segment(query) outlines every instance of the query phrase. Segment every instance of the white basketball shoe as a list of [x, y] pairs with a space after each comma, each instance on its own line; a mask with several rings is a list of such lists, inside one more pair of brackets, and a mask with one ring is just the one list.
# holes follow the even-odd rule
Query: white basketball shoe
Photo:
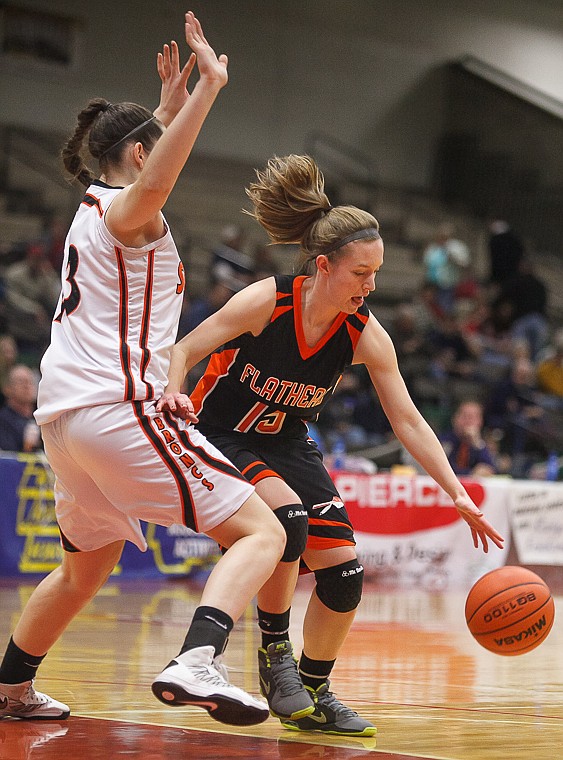
[[220, 661], [214, 662], [214, 646], [202, 646], [188, 651], [178, 656], [157, 676], [152, 685], [153, 694], [163, 703], [172, 706], [194, 705], [206, 709], [214, 720], [233, 725], [251, 725], [260, 723], [268, 719], [269, 711], [267, 704], [228, 682], [226, 668]]
[[68, 706], [34, 689], [34, 679], [18, 684], [0, 684], [0, 717], [11, 717], [25, 719], [60, 720], [69, 717], [70, 711]]

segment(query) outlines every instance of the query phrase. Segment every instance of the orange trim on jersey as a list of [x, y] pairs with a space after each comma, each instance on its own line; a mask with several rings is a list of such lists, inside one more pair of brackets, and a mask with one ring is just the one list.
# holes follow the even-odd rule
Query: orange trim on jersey
[[320, 550], [339, 547], [342, 546], [354, 546], [355, 544], [353, 541], [345, 539], [339, 539], [324, 537], [320, 537], [309, 535], [307, 542], [307, 549]]
[[148, 343], [152, 304], [154, 280], [154, 272], [155, 248], [147, 253], [147, 271], [144, 295], [144, 302], [141, 326], [141, 330], [139, 338], [139, 346], [142, 353], [140, 371], [142, 381], [146, 387], [146, 400], [154, 398], [154, 387], [145, 378], [146, 373], [151, 357], [151, 352]]
[[291, 310], [294, 307], [291, 305], [287, 305], [283, 306], [276, 306], [272, 314], [270, 322], [274, 322], [278, 317], [287, 312]]
[[213, 354], [210, 359], [204, 374], [198, 382], [190, 397], [194, 406], [194, 410], [196, 415], [200, 413], [206, 398], [216, 386], [221, 378], [226, 376], [238, 353], [238, 349], [229, 349], [221, 352]]
[[90, 193], [86, 193], [82, 199], [81, 203], [89, 207], [94, 207], [97, 211], [100, 218], [103, 216], [103, 211], [100, 199]]
[[118, 317], [120, 350], [119, 348], [121, 365], [125, 381], [124, 396], [123, 401], [135, 399], [135, 385], [133, 375], [131, 371], [130, 349], [127, 340], [128, 335], [129, 319], [128, 307], [129, 297], [126, 268], [123, 253], [119, 247], [115, 246], [114, 249], [118, 271], [119, 289], [119, 313]]
[[340, 312], [328, 330], [313, 347], [309, 347], [304, 336], [301, 296], [302, 286], [307, 276], [300, 276], [295, 278], [294, 283], [294, 296], [293, 294], [295, 328], [298, 346], [302, 359], [308, 359], [322, 348], [338, 330], [346, 319], [347, 315], [343, 312]]
[[256, 460], [240, 471], [244, 476], [248, 471], [250, 469], [258, 465], [265, 464], [260, 460]]
[[362, 322], [364, 326], [366, 325], [369, 319], [369, 314], [362, 314], [358, 312], [356, 312], [354, 316], [360, 321]]
[[349, 528], [348, 524], [343, 521], [339, 521], [325, 520], [324, 519], [309, 517], [309, 525], [314, 525], [325, 526], [330, 525], [338, 527], [344, 526]]
[[353, 349], [355, 350], [357, 344], [362, 333], [354, 327], [347, 321], [346, 325], [350, 339], [352, 343]]
[[164, 417], [169, 427], [175, 431], [178, 440], [187, 451], [196, 455], [209, 467], [219, 473], [225, 474], [239, 481], [246, 480], [236, 467], [228, 461], [214, 456], [202, 446], [194, 444], [190, 436], [190, 427], [184, 429], [180, 429], [177, 418], [169, 413], [165, 413]]
[[269, 477], [275, 477], [281, 479], [281, 476], [274, 471], [270, 470], [264, 470], [250, 480], [251, 485], [255, 485], [262, 480]]
[[169, 471], [177, 486], [183, 518], [183, 524], [199, 533], [198, 526], [196, 508], [186, 470], [177, 460], [177, 456], [172, 454], [162, 435], [154, 418], [145, 413], [144, 403], [133, 401], [132, 406], [135, 416], [143, 432], [152, 445], [155, 452]]

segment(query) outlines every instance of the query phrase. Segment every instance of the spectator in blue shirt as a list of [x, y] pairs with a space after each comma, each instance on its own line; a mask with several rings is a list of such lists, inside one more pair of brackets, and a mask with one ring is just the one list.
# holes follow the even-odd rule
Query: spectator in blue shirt
[[452, 417], [452, 430], [439, 436], [439, 437], [452, 468], [457, 475], [480, 477], [494, 475], [497, 471], [494, 454], [489, 449], [482, 437], [484, 412], [482, 402], [475, 400], [465, 400], [460, 402]]

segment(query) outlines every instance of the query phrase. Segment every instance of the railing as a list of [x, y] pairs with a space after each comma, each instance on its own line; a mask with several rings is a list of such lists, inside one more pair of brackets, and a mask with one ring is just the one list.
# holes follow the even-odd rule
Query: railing
[[459, 61], [459, 65], [467, 71], [526, 101], [559, 118], [563, 118], [563, 102], [538, 89], [474, 56], [465, 56]]
[[[58, 197], [57, 211], [70, 213], [76, 204], [77, 192], [64, 178], [59, 157], [61, 142], [53, 135], [36, 132], [23, 128], [7, 125], [1, 131], [2, 157], [0, 164], [0, 190], [8, 197], [8, 208], [15, 205], [19, 211], [21, 206], [25, 212], [44, 214], [54, 211], [44, 199], [49, 190], [54, 191]], [[21, 179], [26, 169], [40, 177], [40, 183], [33, 187]]]
[[305, 137], [305, 151], [321, 164], [327, 173], [334, 174], [336, 178], [353, 182], [372, 190], [376, 190], [379, 185], [376, 168], [369, 156], [363, 152], [322, 131], [312, 131]]

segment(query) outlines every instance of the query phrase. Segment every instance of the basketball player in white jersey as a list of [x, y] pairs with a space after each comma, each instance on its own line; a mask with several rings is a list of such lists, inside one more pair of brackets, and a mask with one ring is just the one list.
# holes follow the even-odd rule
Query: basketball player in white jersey
[[[176, 418], [155, 411], [155, 400], [162, 396], [182, 302], [184, 274], [176, 247], [161, 211], [187, 159], [208, 112], [227, 79], [227, 56], [216, 56], [204, 36], [199, 22], [190, 11], [185, 17], [185, 38], [193, 53], [181, 71], [177, 44], [165, 45], [157, 60], [162, 83], [161, 102], [154, 114], [137, 104], [91, 100], [79, 114], [76, 129], [62, 152], [66, 171], [88, 188], [66, 238], [62, 293], [53, 320], [51, 343], [42, 361], [37, 417], [54, 474], [56, 510], [64, 551], [62, 564], [38, 585], [26, 606], [10, 640], [0, 668], [0, 717], [59, 719], [69, 716], [69, 707], [34, 689], [35, 672], [41, 661], [77, 613], [90, 601], [112, 572], [127, 539], [146, 551], [140, 519], [166, 526], [181, 522], [230, 548], [212, 571], [180, 652], [153, 682], [153, 693], [164, 703], [201, 705], [217, 720], [239, 725], [263, 722], [268, 717], [268, 705], [227, 682], [221, 658], [231, 628], [282, 558], [286, 536], [276, 517], [232, 464], [199, 433]], [[86, 135], [91, 156], [99, 161], [100, 175], [97, 180], [79, 155]], [[199, 80], [189, 95], [186, 83], [197, 58]]]

